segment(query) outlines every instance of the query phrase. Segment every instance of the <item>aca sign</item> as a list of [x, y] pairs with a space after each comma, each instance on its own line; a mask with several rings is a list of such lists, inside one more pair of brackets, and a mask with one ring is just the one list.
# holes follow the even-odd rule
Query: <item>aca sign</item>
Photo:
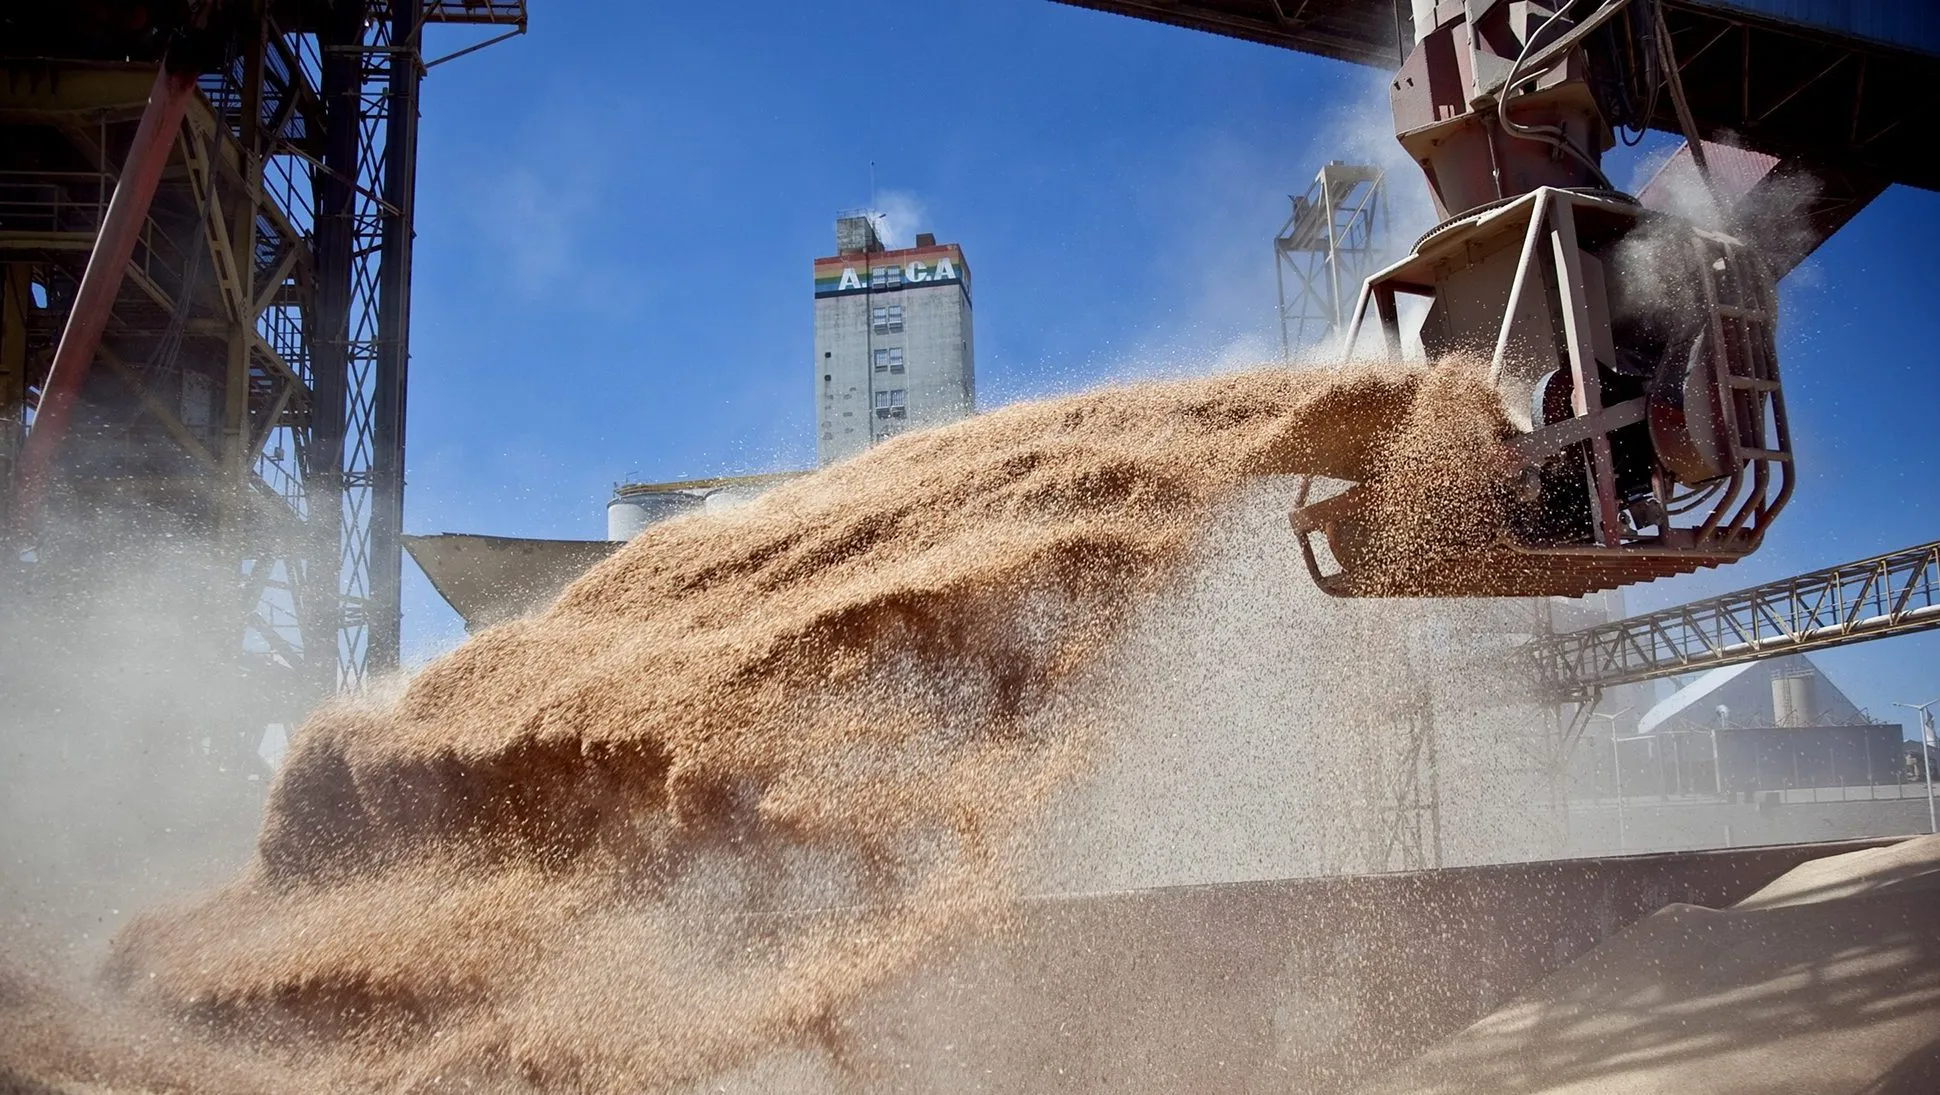
[[837, 270], [819, 266], [815, 272], [816, 296], [833, 295], [869, 290], [880, 291], [895, 290], [915, 285], [948, 284], [962, 284], [961, 266], [954, 256], [947, 254], [933, 260], [911, 260], [904, 263], [865, 267], [844, 265]]

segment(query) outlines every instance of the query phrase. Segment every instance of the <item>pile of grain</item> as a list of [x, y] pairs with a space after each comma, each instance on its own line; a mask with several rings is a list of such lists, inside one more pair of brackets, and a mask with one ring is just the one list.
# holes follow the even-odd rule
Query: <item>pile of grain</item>
[[[396, 698], [330, 706], [302, 729], [273, 790], [255, 864], [241, 879], [191, 905], [147, 914], [121, 935], [107, 974], [121, 1008], [169, 1019], [177, 1035], [229, 1052], [223, 1068], [177, 1078], [197, 1090], [261, 1090], [257, 1068], [287, 1069], [291, 1086], [401, 1089], [682, 1090], [782, 1050], [848, 1055], [843, 1014], [859, 998], [1001, 924], [1019, 839], [1088, 760], [1099, 668], [1143, 602], [1180, 573], [1216, 508], [1250, 476], [1297, 471], [1372, 482], [1413, 548], [1452, 534], [1445, 513], [1487, 522], [1487, 455], [1507, 430], [1477, 369], [1450, 364], [1427, 374], [1369, 369], [1300, 374], [1276, 370], [1117, 389], [1015, 407], [889, 442], [855, 460], [776, 490], [745, 510], [659, 524], [574, 584], [547, 612], [485, 632], [422, 671]], [[29, 993], [34, 1041], [0, 1035], [0, 1059], [48, 1080], [154, 1085], [153, 1066], [124, 1072], [95, 1032]]]

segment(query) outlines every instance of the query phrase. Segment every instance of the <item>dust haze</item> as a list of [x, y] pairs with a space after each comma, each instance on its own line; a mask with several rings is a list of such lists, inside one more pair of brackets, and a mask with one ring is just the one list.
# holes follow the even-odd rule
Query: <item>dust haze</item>
[[[1500, 854], [1512, 825], [1485, 806], [1495, 790], [1523, 779], [1498, 686], [1475, 668], [1514, 623], [1480, 605], [1404, 623], [1400, 609], [1325, 603], [1290, 564], [1285, 474], [1302, 471], [1363, 481], [1397, 535], [1426, 535], [1417, 558], [1442, 559], [1469, 529], [1408, 519], [1430, 497], [1489, 521], [1484, 464], [1449, 458], [1500, 444], [1507, 428], [1477, 367], [1454, 362], [1437, 370], [1266, 371], [1115, 389], [1011, 408], [892, 442], [735, 510], [658, 524], [536, 616], [487, 631], [422, 671], [397, 695], [333, 701], [306, 723], [275, 781], [253, 858], [226, 885], [148, 909], [121, 929], [91, 988], [64, 991], [18, 976], [7, 1055], [41, 1078], [141, 1091], [162, 1077], [212, 1091], [288, 1086], [441, 1090], [456, 1085], [621, 1091], [699, 1088], [798, 1062], [836, 1078], [864, 1073], [872, 1052], [851, 1023], [866, 1001], [1003, 928], [1020, 894], [1312, 873], [1403, 861], [1436, 840], [1453, 856]], [[1423, 695], [1394, 696], [1389, 682], [1447, 656], [1449, 672], [1429, 675], [1449, 805], [1429, 830], [1384, 808], [1413, 767], [1408, 719]], [[188, 1047], [180, 1060], [132, 1052], [159, 1029]], [[1368, 438], [1347, 423], [1399, 417], [1396, 429]]]
[[246, 863], [272, 771], [260, 752], [273, 717], [294, 725], [304, 713], [305, 695], [264, 656], [242, 653], [242, 636], [222, 630], [240, 616], [241, 583], [197, 543], [65, 518], [48, 540], [50, 562], [17, 571], [0, 613], [8, 654], [0, 662], [5, 762], [0, 768], [0, 911], [14, 934], [78, 956], [98, 958], [109, 936], [133, 913], [168, 893], [213, 883]]

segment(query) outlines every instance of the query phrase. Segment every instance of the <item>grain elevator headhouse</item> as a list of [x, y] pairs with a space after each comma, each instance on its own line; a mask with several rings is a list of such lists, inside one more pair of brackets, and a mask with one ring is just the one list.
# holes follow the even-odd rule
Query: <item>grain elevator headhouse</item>
[[814, 352], [819, 460], [824, 465], [843, 460], [906, 430], [952, 421], [972, 413], [975, 404], [970, 275], [960, 246], [939, 243], [928, 233], [917, 234], [914, 247], [886, 249], [874, 215], [857, 213], [841, 215], [836, 221], [837, 255], [814, 260], [815, 320]]

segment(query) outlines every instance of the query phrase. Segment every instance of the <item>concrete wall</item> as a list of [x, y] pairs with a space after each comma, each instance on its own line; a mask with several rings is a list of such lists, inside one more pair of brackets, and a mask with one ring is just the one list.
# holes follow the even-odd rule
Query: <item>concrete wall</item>
[[872, 422], [870, 361], [869, 294], [817, 299], [814, 306], [814, 356], [817, 370], [816, 391], [818, 457], [821, 463], [829, 464], [855, 455], [869, 447]]
[[1339, 1092], [1459, 1030], [1646, 914], [1675, 901], [1717, 907], [1735, 902], [1801, 862], [1864, 845], [1821, 845], [1462, 868], [1432, 872], [1194, 887], [1026, 900], [1003, 935], [943, 956], [845, 1023], [843, 1075], [819, 1074], [812, 1053], [765, 1065], [723, 1089], [997, 1092]]
[[1889, 785], [1880, 787], [1827, 788], [1780, 792], [1736, 802], [1648, 797], [1625, 799], [1620, 819], [1615, 798], [1571, 802], [1564, 855], [1587, 856], [1737, 847], [1879, 836], [1908, 835], [1929, 832], [1928, 806], [1921, 785]]
[[974, 411], [974, 389], [971, 335], [971, 305], [966, 291], [960, 286], [944, 285], [926, 288], [906, 289], [901, 294], [907, 322], [901, 340], [906, 349], [909, 408], [908, 428], [918, 428], [956, 420]]

